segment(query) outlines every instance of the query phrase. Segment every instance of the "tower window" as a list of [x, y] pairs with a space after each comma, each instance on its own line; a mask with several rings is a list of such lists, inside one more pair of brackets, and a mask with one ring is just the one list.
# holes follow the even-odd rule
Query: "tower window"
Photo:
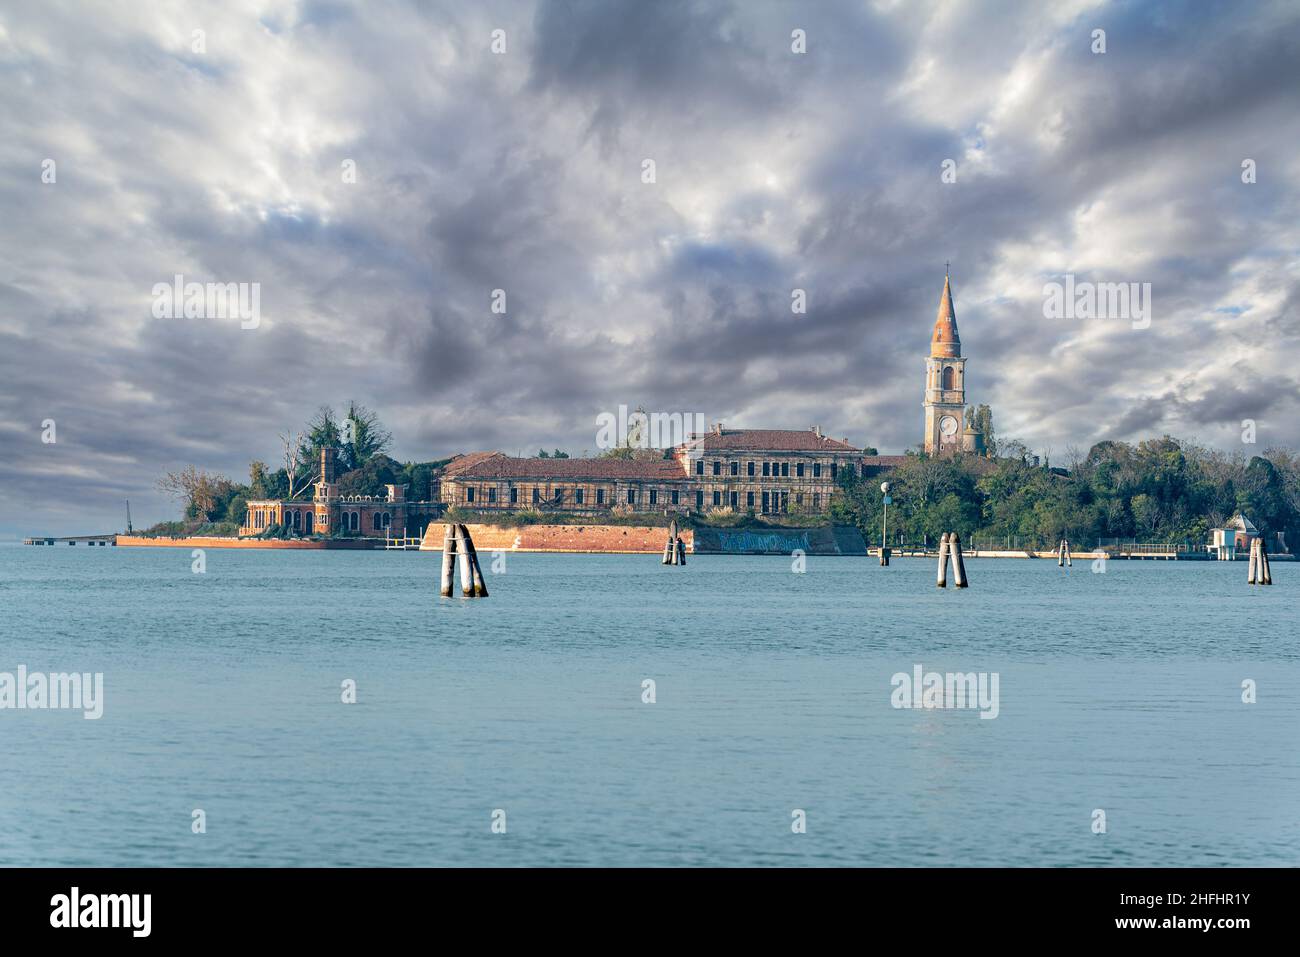
[[946, 366], [943, 371], [942, 376], [942, 388], [946, 391], [955, 389], [955, 369], [951, 366]]

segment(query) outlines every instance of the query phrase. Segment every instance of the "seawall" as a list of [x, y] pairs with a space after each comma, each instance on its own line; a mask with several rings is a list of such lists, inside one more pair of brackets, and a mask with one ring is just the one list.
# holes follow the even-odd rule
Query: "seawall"
[[[667, 537], [667, 528], [650, 526], [550, 525], [499, 526], [484, 524], [467, 524], [477, 551], [567, 552], [572, 553], [662, 553]], [[445, 523], [433, 523], [428, 526], [420, 546], [421, 551], [441, 551], [446, 527]], [[694, 536], [690, 530], [682, 530], [680, 534], [688, 552], [693, 550]]]
[[[662, 554], [668, 529], [656, 526], [580, 525], [550, 525], [500, 526], [469, 523], [468, 528], [477, 550], [545, 552]], [[789, 554], [797, 549], [813, 555], [866, 555], [865, 543], [855, 528], [837, 526], [809, 528], [780, 528], [776, 527], [683, 529], [680, 534], [688, 552], [695, 554]], [[421, 543], [421, 550], [441, 551], [446, 523], [434, 523], [429, 526]]]
[[199, 536], [175, 538], [133, 536], [117, 535], [116, 544], [120, 546], [196, 548], [239, 548], [307, 550], [371, 550], [384, 548], [384, 539], [364, 540], [339, 540], [243, 539], [209, 536]]

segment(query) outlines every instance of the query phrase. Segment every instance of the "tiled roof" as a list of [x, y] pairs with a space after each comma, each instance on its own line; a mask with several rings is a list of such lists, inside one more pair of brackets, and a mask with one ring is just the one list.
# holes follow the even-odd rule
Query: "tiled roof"
[[441, 471], [441, 475], [451, 477], [459, 474], [487, 460], [497, 457], [505, 457], [500, 451], [479, 451], [478, 452], [466, 453], [455, 456]]
[[694, 441], [687, 445], [702, 446], [704, 451], [723, 450], [837, 452], [854, 452], [859, 450], [846, 442], [820, 435], [810, 429], [804, 430], [725, 429], [718, 432], [709, 432], [693, 436]]
[[687, 477], [681, 464], [675, 460], [654, 459], [649, 461], [609, 458], [571, 458], [567, 459], [515, 458], [496, 453], [468, 465], [454, 473], [443, 473], [455, 478], [478, 479], [506, 478], [515, 479], [603, 479], [680, 480]]

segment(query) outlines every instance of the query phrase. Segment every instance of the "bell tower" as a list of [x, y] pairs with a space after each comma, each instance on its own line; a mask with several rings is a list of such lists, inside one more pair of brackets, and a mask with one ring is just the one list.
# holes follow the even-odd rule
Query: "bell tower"
[[948, 275], [946, 270], [945, 282], [931, 339], [930, 353], [926, 363], [926, 384], [923, 406], [925, 413], [924, 451], [930, 455], [963, 448], [963, 429], [966, 404], [964, 378], [965, 359], [962, 355]]

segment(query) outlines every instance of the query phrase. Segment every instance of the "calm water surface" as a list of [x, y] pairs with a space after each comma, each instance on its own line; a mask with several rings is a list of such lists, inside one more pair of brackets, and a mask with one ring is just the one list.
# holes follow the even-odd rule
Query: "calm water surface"
[[[190, 550], [24, 546], [0, 545], [0, 670], [104, 672], [105, 715], [93, 722], [77, 712], [0, 710], [0, 865], [1300, 865], [1300, 565], [1275, 563], [1273, 588], [1247, 587], [1245, 563], [1110, 562], [1100, 575], [1085, 561], [1064, 572], [1048, 561], [971, 560], [971, 589], [935, 589], [931, 561], [901, 559], [885, 570], [866, 559], [809, 557], [806, 574], [792, 574], [790, 558], [696, 557], [683, 569], [661, 567], [656, 556], [507, 555], [505, 574], [489, 575], [490, 600], [439, 599], [436, 554], [207, 550], [207, 574], [192, 574]], [[920, 663], [926, 670], [1000, 673], [1000, 716], [981, 721], [977, 711], [893, 709], [890, 676]], [[206, 810], [207, 834], [191, 834], [192, 809]], [[807, 834], [790, 833], [794, 808], [807, 811]], [[357, 704], [340, 703], [343, 679], [356, 680]], [[490, 833], [494, 808], [506, 810], [507, 834]], [[1258, 703], [1242, 704], [1241, 682], [1257, 682]], [[1107, 834], [1091, 833], [1095, 808], [1106, 810]], [[656, 681], [657, 703], [641, 703], [644, 678]]]

